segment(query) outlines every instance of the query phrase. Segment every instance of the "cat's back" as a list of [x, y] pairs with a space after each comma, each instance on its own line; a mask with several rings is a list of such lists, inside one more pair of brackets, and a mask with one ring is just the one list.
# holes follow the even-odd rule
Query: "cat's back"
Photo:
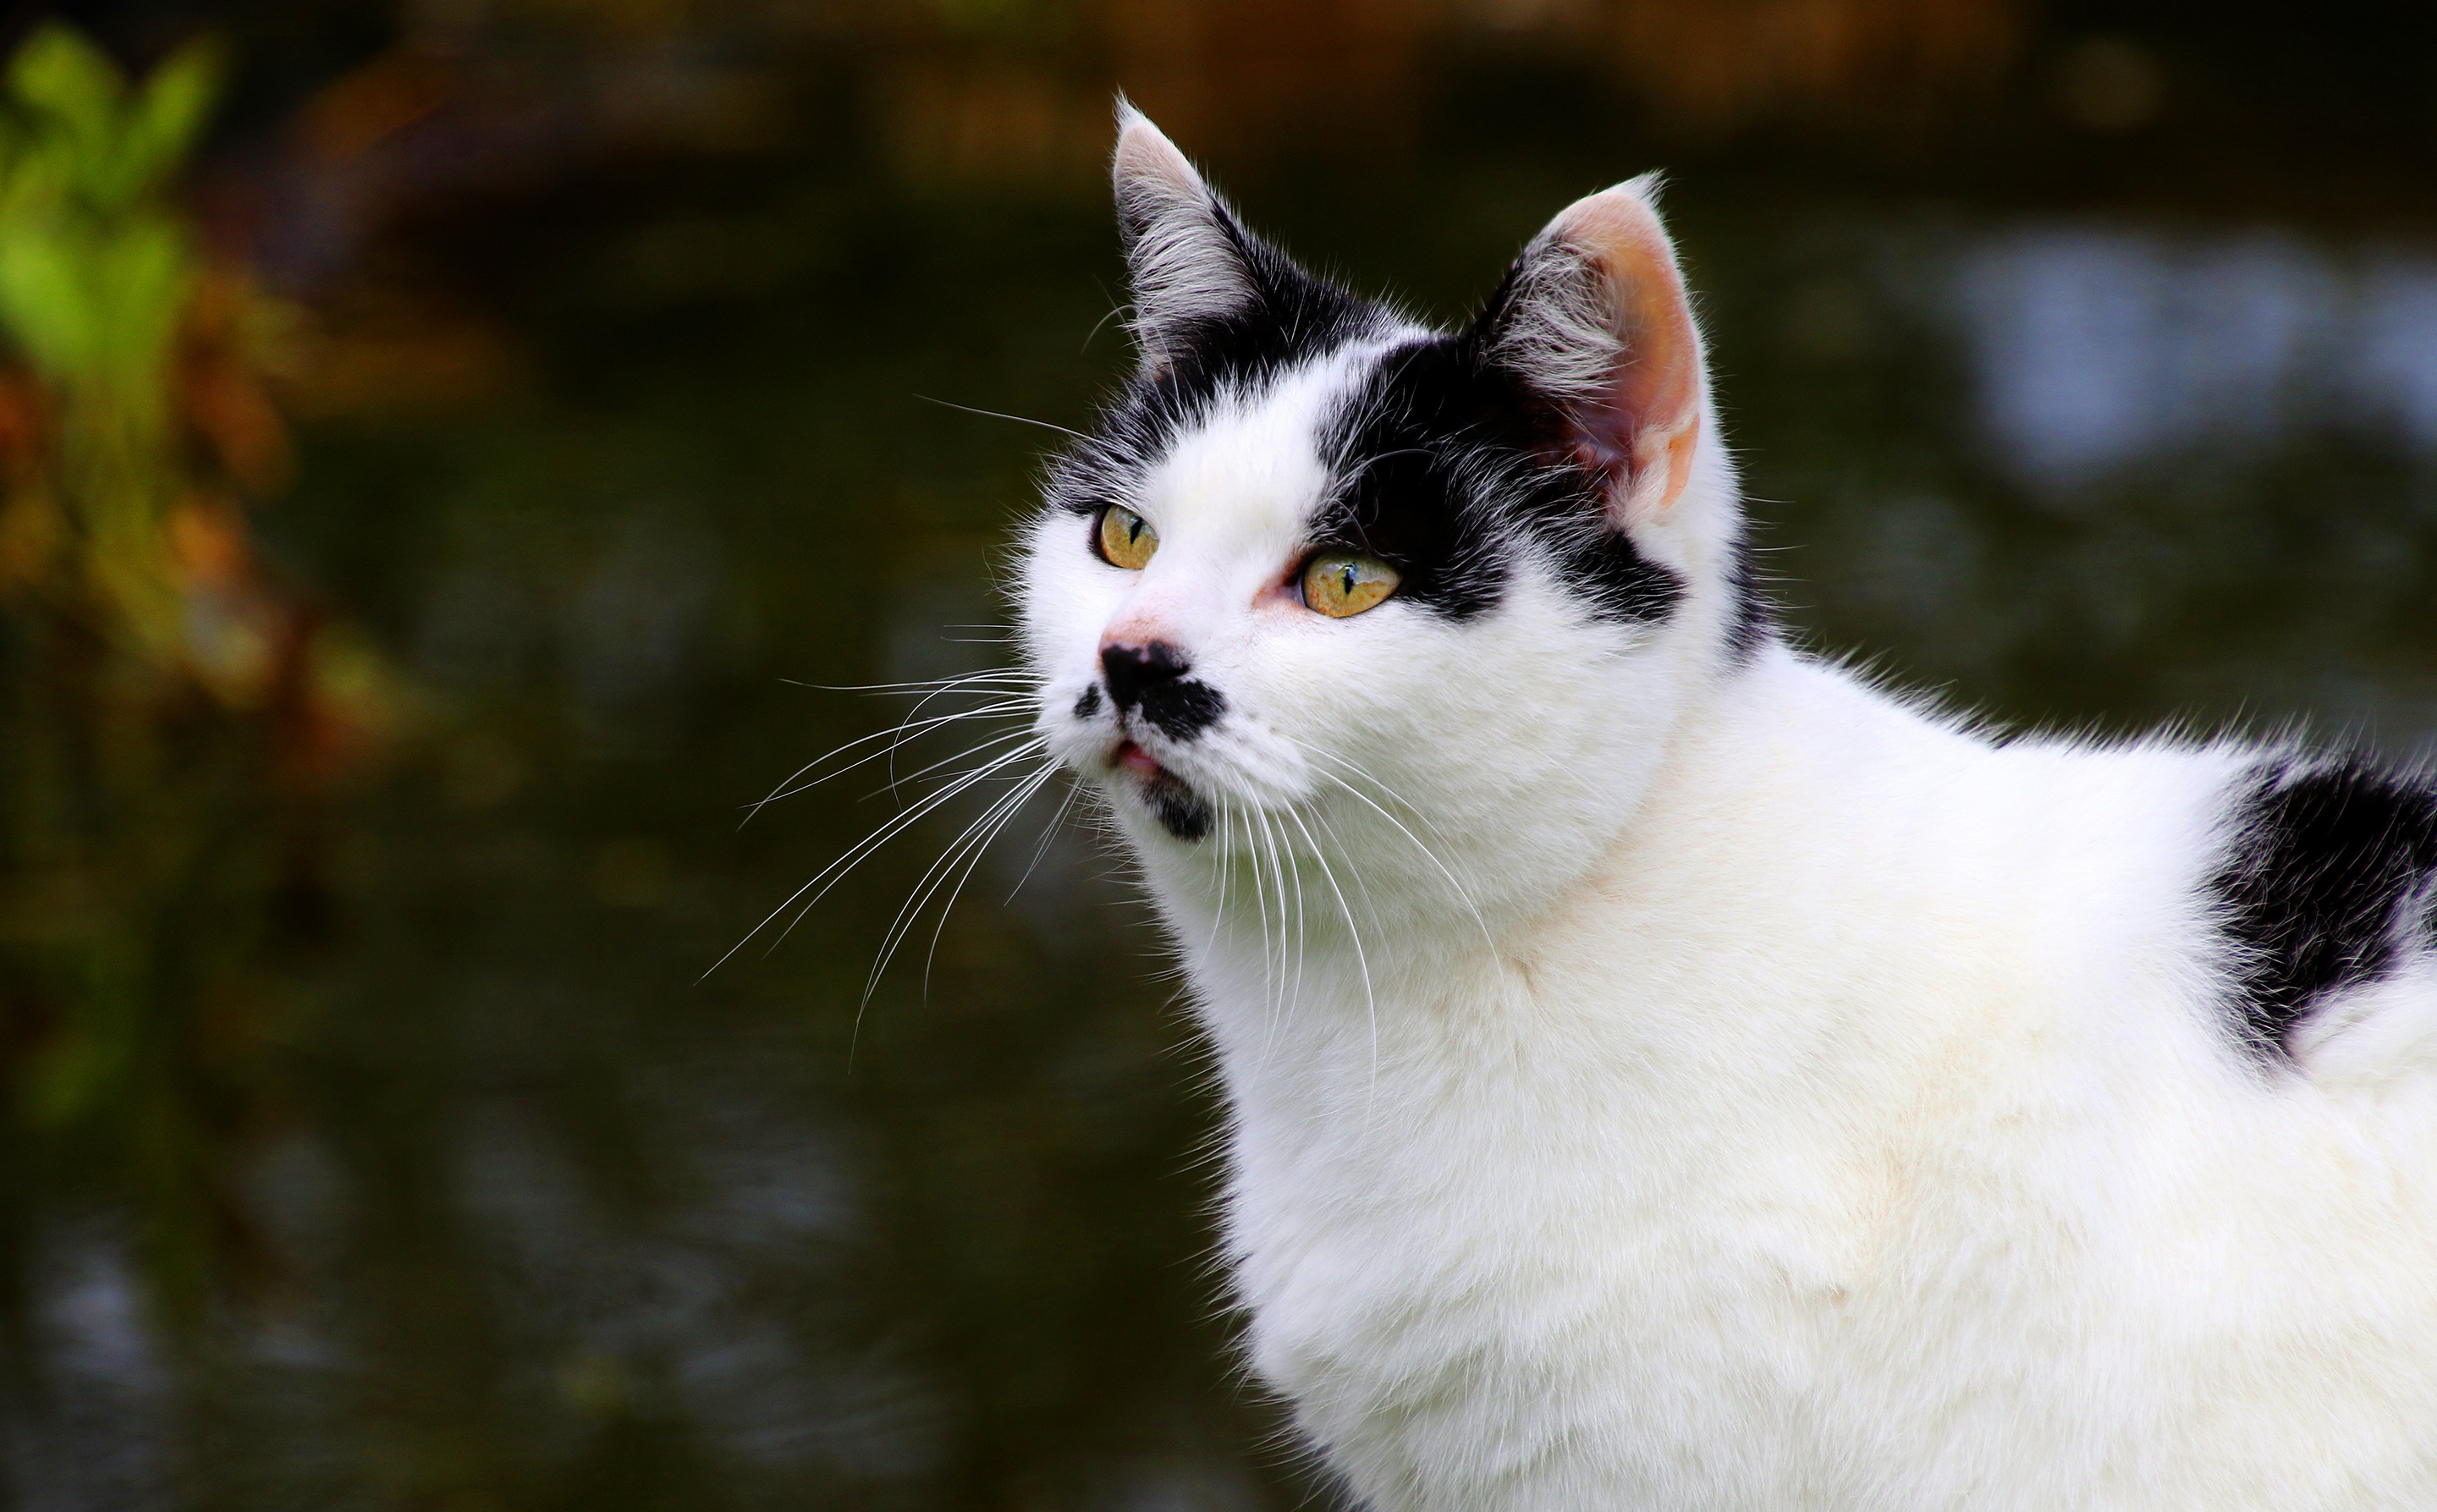
[[[1371, 1431], [1454, 1433], [1470, 1380], [1540, 1373], [1552, 1430], [1636, 1448], [1614, 1470], [1638, 1495], [1699, 1484], [1704, 1445], [1767, 1438], [1740, 1468], [1780, 1478], [1714, 1504], [2281, 1507], [2437, 1505], [2437, 1072], [2424, 1063], [2437, 995], [2421, 966], [2426, 895], [2412, 780], [2354, 763], [2343, 804], [2280, 798], [2323, 765], [2244, 747], [1989, 741], [1788, 655], [1745, 728], [1729, 713], [1678, 758], [1709, 768], [1661, 782], [1615, 862], [1510, 947], [1506, 989], [1565, 1057], [1484, 1058], [1477, 1027], [1449, 1039], [1440, 1118], [1363, 1164], [1365, 1227], [1298, 1232], [1344, 1289], [1271, 1316], [1302, 1320], [1306, 1393]], [[2263, 903], [2278, 868], [2303, 882], [2390, 869], [2384, 898]], [[1356, 1360], [1395, 1360], [1397, 1391], [1434, 1378], [1446, 1396], [1416, 1420], [1337, 1368]], [[1564, 1318], [1580, 1352], [1514, 1352]], [[1484, 1438], [1531, 1438], [1505, 1391]], [[1394, 1233], [1395, 1265], [1352, 1263]], [[2316, 984], [2291, 1002], [2269, 964]], [[1394, 1219], [1398, 1177], [1411, 1178], [1411, 1222]], [[2264, 1039], [2265, 1002], [2298, 1007]], [[1468, 1221], [1450, 1222], [1447, 1191], [1468, 1189]], [[2383, 958], [2358, 945], [2372, 920], [2385, 928]], [[2040, 1466], [2000, 1485], [1986, 1465]], [[1875, 1485], [1862, 1463], [1907, 1468]]]

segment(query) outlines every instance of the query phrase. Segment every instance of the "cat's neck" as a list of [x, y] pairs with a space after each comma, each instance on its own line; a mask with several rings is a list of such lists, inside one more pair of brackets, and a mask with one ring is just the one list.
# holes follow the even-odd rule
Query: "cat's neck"
[[[1407, 928], [1385, 907], [1365, 911], [1341, 864], [1333, 883], [1310, 869], [1271, 881], [1253, 899], [1237, 888], [1225, 914], [1172, 905], [1170, 915], [1221, 1070], [1239, 1101], [1319, 1116], [1378, 1098], [1381, 1087], [1444, 1087], [1474, 1066], [1556, 1064], [1587, 1043], [1662, 1069], [1730, 1058], [1754, 1046], [1908, 1031], [1882, 1018], [1861, 1028], [1832, 1020], [1883, 999], [1936, 1003], [1935, 986], [1888, 994], [1864, 979], [1915, 958], [1887, 944], [1924, 928], [1960, 936], [1966, 972], [2016, 951], [2027, 962], [2105, 935], [2113, 899], [2140, 909], [2174, 892], [2207, 843], [2208, 791], [2233, 756], [2155, 747], [2099, 753], [2065, 746], [2003, 747], [1876, 692], [1848, 673], [1774, 647], [1690, 703], [1668, 752], [1596, 861], [1536, 906], [1486, 916], [1440, 913]], [[2113, 874], [2077, 875], [2103, 854]], [[1688, 1016], [1719, 1030], [1687, 1033]]]

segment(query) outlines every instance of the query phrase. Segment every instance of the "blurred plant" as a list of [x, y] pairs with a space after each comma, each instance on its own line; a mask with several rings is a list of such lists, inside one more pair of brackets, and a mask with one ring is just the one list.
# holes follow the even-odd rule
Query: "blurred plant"
[[272, 1117], [275, 1047], [295, 995], [284, 968], [324, 926], [320, 815], [327, 788], [377, 713], [376, 669], [264, 577], [250, 550], [243, 506], [279, 484], [289, 461], [286, 430], [260, 384], [282, 346], [283, 312], [238, 272], [210, 258], [167, 192], [215, 99], [221, 67], [208, 44], [186, 47], [135, 86], [77, 32], [53, 25], [22, 43], [0, 79], [0, 1096], [15, 1124], [0, 1159], [8, 1223], [23, 1223], [31, 1184], [56, 1185], [134, 1213], [163, 1298], [190, 1310], [212, 1271], [251, 1249], [232, 1185], [233, 1155]]

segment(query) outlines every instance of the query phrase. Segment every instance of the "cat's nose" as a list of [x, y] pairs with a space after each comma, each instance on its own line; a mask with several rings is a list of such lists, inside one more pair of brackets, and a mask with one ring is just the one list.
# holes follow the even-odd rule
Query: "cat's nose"
[[1180, 678], [1189, 670], [1189, 663], [1177, 647], [1160, 640], [1139, 644], [1112, 643], [1102, 646], [1099, 659], [1110, 696], [1121, 711], [1132, 708], [1147, 692]]

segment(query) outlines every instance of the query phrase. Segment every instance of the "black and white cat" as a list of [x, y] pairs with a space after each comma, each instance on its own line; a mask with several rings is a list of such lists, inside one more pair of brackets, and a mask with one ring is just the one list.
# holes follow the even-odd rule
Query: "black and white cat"
[[1786, 646], [1752, 589], [1734, 467], [1713, 416], [1698, 330], [1646, 180], [1588, 197], [1556, 217], [1466, 329], [1433, 331], [1312, 278], [1245, 231], [1165, 136], [1129, 111], [1114, 161], [1141, 365], [1096, 429], [1057, 462], [1021, 570], [1022, 639], [1048, 750], [1107, 801], [1181, 954], [1231, 1105], [1225, 1240], [1254, 1365], [1360, 1498], [1382, 1511], [2437, 1508], [2437, 791], [2355, 760], [2253, 746], [1991, 738]]

